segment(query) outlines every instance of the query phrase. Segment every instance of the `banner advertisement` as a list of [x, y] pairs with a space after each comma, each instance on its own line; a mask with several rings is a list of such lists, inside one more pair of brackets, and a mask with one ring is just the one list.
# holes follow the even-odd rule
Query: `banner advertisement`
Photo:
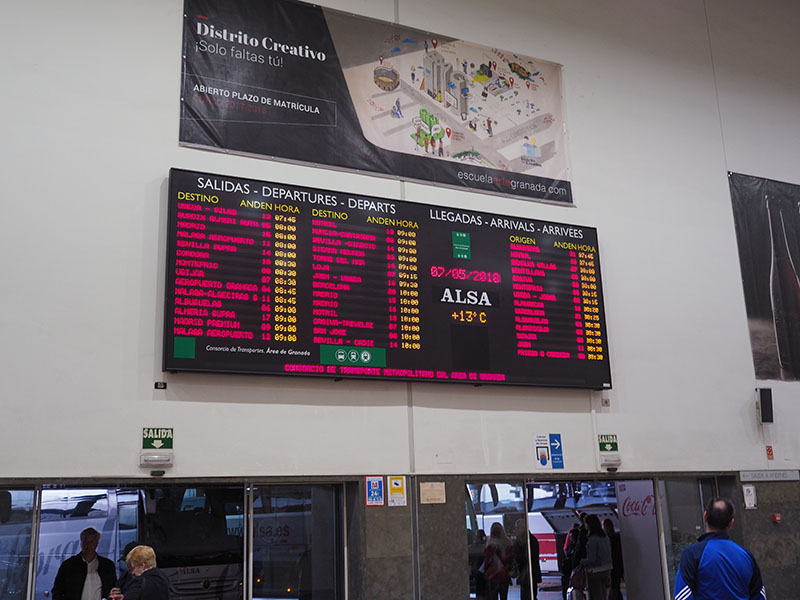
[[182, 145], [365, 172], [383, 176], [561, 204], [572, 204], [562, 102], [561, 65], [527, 56], [294, 1], [246, 2], [242, 0], [185, 0], [180, 135]]
[[616, 490], [620, 535], [625, 575], [625, 584], [628, 598], [662, 598], [664, 593], [663, 581], [659, 570], [653, 570], [653, 565], [661, 564], [661, 558], [654, 491], [652, 481], [645, 480], [616, 481]]
[[757, 379], [800, 380], [800, 281], [798, 277], [800, 262], [800, 186], [729, 172], [729, 179], [752, 351]]

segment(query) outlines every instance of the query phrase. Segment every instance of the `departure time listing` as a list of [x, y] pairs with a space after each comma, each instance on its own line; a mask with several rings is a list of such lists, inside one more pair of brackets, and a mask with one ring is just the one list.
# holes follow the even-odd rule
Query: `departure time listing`
[[342, 377], [599, 388], [611, 387], [597, 240], [595, 229], [280, 184], [173, 169], [170, 175], [164, 357], [164, 370], [273, 374], [293, 374]]

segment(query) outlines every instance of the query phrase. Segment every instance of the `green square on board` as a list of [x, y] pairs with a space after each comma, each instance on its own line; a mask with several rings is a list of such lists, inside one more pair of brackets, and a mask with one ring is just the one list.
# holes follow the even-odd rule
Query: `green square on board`
[[471, 259], [471, 241], [470, 234], [466, 232], [462, 232], [452, 231], [453, 258], [466, 259]]
[[196, 338], [194, 337], [174, 336], [173, 355], [174, 358], [194, 359], [196, 356]]

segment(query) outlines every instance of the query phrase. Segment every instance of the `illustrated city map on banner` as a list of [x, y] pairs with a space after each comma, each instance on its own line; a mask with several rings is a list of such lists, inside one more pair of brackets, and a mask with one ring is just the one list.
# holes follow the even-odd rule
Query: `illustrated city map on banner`
[[186, 145], [306, 163], [537, 200], [572, 204], [564, 125], [560, 65], [524, 55], [287, 0], [265, 2], [186, 0], [185, 7], [180, 141]]

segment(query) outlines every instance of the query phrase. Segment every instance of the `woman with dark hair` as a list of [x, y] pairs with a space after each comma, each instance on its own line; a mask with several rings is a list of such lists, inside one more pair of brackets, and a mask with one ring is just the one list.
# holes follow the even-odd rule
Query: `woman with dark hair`
[[588, 531], [586, 551], [586, 556], [580, 563], [586, 570], [589, 595], [590, 600], [605, 600], [605, 584], [612, 569], [612, 557], [610, 541], [603, 530], [599, 517], [593, 514], [588, 514], [585, 520]]
[[496, 522], [492, 524], [484, 553], [484, 560], [483, 567], [487, 582], [487, 600], [507, 600], [509, 587], [511, 579], [509, 571], [509, 567], [513, 554], [513, 545], [501, 523]]
[[580, 523], [575, 522], [566, 536], [564, 546], [558, 555], [559, 559], [559, 569], [561, 576], [562, 600], [567, 600], [567, 596], [570, 584], [573, 568], [576, 564], [574, 560], [575, 550], [578, 547]]
[[608, 600], [622, 600], [622, 596], [620, 587], [624, 574], [624, 568], [620, 536], [615, 530], [614, 523], [609, 517], [603, 520], [603, 529], [609, 539], [611, 547], [612, 563], [612, 567]]
[[580, 561], [586, 557], [586, 550], [588, 534], [588, 528], [586, 522], [587, 513], [583, 512], [579, 512], [579, 517], [580, 525], [577, 545], [574, 550], [573, 561], [576, 566]]

